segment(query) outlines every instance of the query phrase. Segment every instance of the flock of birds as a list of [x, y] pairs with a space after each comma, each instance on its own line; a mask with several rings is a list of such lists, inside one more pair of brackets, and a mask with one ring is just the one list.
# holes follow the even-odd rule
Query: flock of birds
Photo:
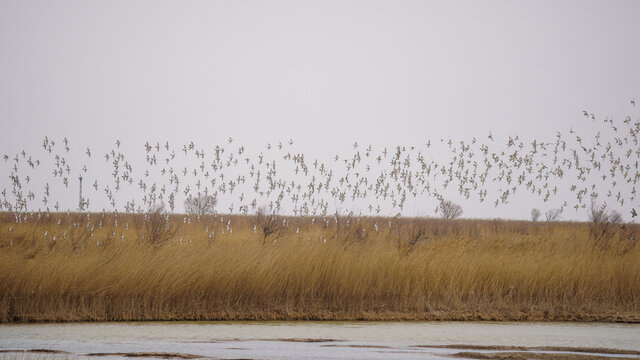
[[[229, 137], [223, 145], [200, 147], [193, 142], [174, 147], [168, 142], [146, 142], [143, 149], [144, 163], [131, 161], [123, 152], [120, 141], [109, 151], [98, 154], [90, 148], [82, 149], [82, 165], [71, 167], [72, 143], [66, 138], [59, 140], [45, 137], [38, 152], [20, 151], [14, 154], [4, 154], [2, 161], [8, 168], [8, 179], [0, 194], [0, 211], [13, 212], [18, 223], [27, 214], [46, 212], [97, 211], [95, 203], [103, 204], [102, 212], [146, 213], [151, 209], [162, 209], [165, 214], [184, 211], [180, 202], [209, 201], [216, 213], [251, 214], [261, 208], [270, 213], [327, 217], [348, 206], [358, 206], [360, 215], [382, 215], [389, 210], [401, 214], [410, 199], [434, 198], [437, 205], [452, 195], [489, 204], [494, 207], [508, 203], [515, 194], [524, 192], [545, 202], [559, 201], [561, 210], [586, 208], [593, 202], [607, 203], [611, 206], [631, 208], [631, 219], [637, 216], [634, 205], [640, 174], [639, 170], [640, 150], [639, 141], [640, 123], [628, 117], [619, 122], [609, 118], [599, 119], [584, 110], [584, 117], [595, 126], [594, 135], [585, 137], [571, 130], [566, 134], [557, 131], [551, 140], [528, 140], [514, 135], [501, 140], [491, 135], [466, 140], [440, 139], [428, 140], [419, 146], [398, 146], [375, 149], [370, 145], [353, 143], [351, 154], [321, 160], [296, 153], [293, 140], [269, 144], [252, 155], [242, 146]], [[435, 161], [430, 151], [437, 145], [446, 152], [445, 160]], [[83, 179], [85, 188], [76, 203], [79, 176]], [[115, 194], [123, 194], [125, 198], [121, 203]], [[64, 195], [56, 198], [54, 188]]]

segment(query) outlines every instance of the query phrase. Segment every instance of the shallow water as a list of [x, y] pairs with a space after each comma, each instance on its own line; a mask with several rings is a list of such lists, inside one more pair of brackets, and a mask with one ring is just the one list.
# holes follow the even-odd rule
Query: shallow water
[[[0, 350], [18, 350], [45, 349], [67, 351], [74, 357], [82, 357], [92, 353], [138, 353], [143, 352], [192, 354], [210, 358], [293, 359], [440, 359], [463, 350], [444, 347], [452, 344], [521, 346], [526, 347], [579, 347], [621, 349], [640, 351], [640, 324], [564, 323], [424, 322], [120, 322], [116, 323], [9, 324], [0, 325]], [[90, 357], [94, 359], [121, 358], [121, 354], [105, 357]], [[422, 347], [426, 345], [443, 347], [430, 348]], [[638, 355], [624, 355], [638, 358]]]

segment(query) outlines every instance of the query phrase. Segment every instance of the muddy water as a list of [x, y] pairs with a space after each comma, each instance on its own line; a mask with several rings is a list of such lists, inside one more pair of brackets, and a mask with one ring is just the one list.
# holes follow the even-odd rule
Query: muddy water
[[[470, 352], [493, 354], [501, 352], [527, 351], [546, 354], [551, 358], [559, 353], [608, 357], [640, 358], [640, 324], [560, 323], [408, 322], [130, 322], [125, 323], [0, 324], [0, 348], [2, 357], [15, 356], [15, 351], [39, 349], [64, 351], [57, 354], [49, 353], [48, 358], [67, 357], [100, 359], [121, 358], [133, 355], [152, 357], [200, 356], [210, 358], [235, 359], [443, 359], [455, 354], [461, 357], [472, 358]], [[599, 348], [636, 351], [603, 354]], [[25, 353], [19, 356], [42, 358], [42, 353]], [[457, 344], [474, 345], [464, 349], [448, 346]]]

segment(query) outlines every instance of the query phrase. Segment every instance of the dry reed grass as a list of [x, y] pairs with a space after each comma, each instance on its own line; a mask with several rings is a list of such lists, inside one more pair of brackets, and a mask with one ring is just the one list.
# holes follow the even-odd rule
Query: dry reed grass
[[[268, 237], [254, 229], [253, 216], [193, 217], [185, 223], [183, 215], [171, 215], [168, 228], [161, 226], [149, 227], [140, 215], [121, 215], [106, 214], [54, 214], [29, 215], [26, 223], [16, 224], [12, 214], [0, 214], [0, 322], [23, 321], [188, 320], [220, 319], [343, 320], [515, 320], [640, 321], [640, 251], [635, 244], [640, 228], [632, 224], [610, 233], [607, 248], [595, 246], [586, 223], [537, 223], [495, 220], [457, 220], [389, 218], [326, 218], [288, 218], [285, 230]], [[91, 239], [86, 225], [96, 226]]]

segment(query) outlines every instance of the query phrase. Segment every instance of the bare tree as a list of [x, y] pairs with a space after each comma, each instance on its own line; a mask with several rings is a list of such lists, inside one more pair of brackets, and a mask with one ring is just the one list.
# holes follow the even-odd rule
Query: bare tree
[[607, 222], [608, 220], [609, 215], [605, 205], [599, 206], [594, 202], [592, 202], [588, 216], [590, 222], [596, 223], [600, 223]]
[[186, 199], [184, 204], [185, 208], [185, 211], [189, 214], [201, 216], [202, 215], [213, 214], [215, 210], [215, 206], [217, 203], [217, 199], [211, 195], [199, 194], [196, 196], [190, 196]]
[[547, 211], [545, 215], [546, 219], [546, 221], [550, 222], [553, 221], [559, 221], [562, 213], [562, 210], [560, 209], [551, 209]]
[[262, 243], [265, 244], [268, 237], [272, 235], [279, 236], [285, 227], [283, 220], [278, 216], [274, 214], [268, 214], [265, 209], [265, 207], [258, 208], [254, 217], [254, 230], [259, 231], [262, 235]]
[[542, 214], [540, 210], [536, 208], [535, 208], [531, 210], [531, 217], [533, 222], [537, 222], [538, 221]]
[[440, 203], [438, 210], [441, 216], [446, 219], [454, 219], [460, 217], [464, 211], [460, 205], [454, 203], [450, 200], [445, 200]]
[[592, 202], [588, 216], [589, 216], [590, 226], [590, 235], [596, 244], [602, 242], [605, 248], [609, 246], [609, 240], [615, 227], [623, 222], [622, 217], [616, 210], [609, 211], [606, 206], [606, 204], [599, 206], [594, 202]]

